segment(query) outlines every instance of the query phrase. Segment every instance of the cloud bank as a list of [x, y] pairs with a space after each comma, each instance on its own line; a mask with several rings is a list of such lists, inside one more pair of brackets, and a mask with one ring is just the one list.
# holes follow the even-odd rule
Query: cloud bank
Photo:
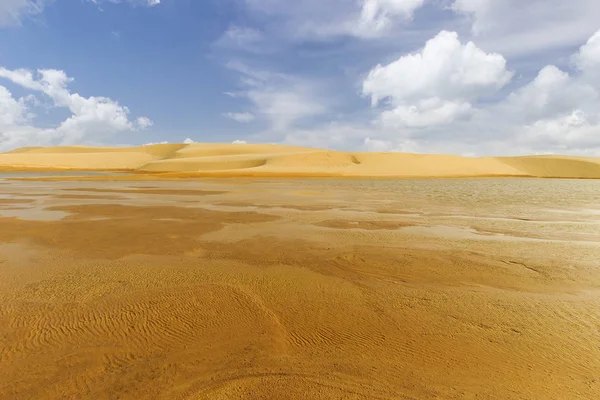
[[[0, 78], [31, 92], [28, 96], [16, 99], [7, 87], [0, 85], [0, 149], [8, 149], [29, 145], [42, 145], [92, 143], [102, 142], [119, 133], [152, 127], [152, 121], [146, 117], [140, 117], [134, 120], [129, 119], [130, 109], [107, 97], [85, 97], [69, 91], [68, 86], [73, 80], [64, 71], [51, 69], [34, 71], [24, 69], [10, 70], [0, 66]], [[71, 115], [53, 128], [41, 128], [34, 125], [35, 116], [34, 110], [41, 94], [51, 101], [51, 107], [66, 109]]]

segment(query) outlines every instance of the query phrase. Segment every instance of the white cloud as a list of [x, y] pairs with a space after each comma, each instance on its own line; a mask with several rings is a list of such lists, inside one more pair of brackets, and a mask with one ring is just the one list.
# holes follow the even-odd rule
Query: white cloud
[[387, 65], [375, 67], [363, 81], [363, 94], [368, 95], [375, 106], [376, 123], [370, 125], [363, 120], [355, 123], [334, 123], [315, 125], [308, 129], [290, 129], [280, 138], [283, 143], [334, 148], [355, 148], [359, 146], [368, 151], [396, 151], [458, 154], [468, 156], [524, 154], [576, 154], [600, 157], [600, 77], [595, 73], [600, 71], [597, 55], [600, 32], [593, 35], [572, 57], [574, 69], [570, 72], [551, 64], [541, 67], [536, 75], [525, 83], [513, 82], [514, 88], [506, 95], [500, 90], [511, 80], [512, 74], [503, 55], [485, 53], [472, 43], [461, 44], [455, 34], [442, 32], [417, 53], [405, 55]]
[[[596, 34], [571, 57], [579, 68], [571, 74], [554, 65], [548, 65], [540, 69], [538, 73], [531, 81], [516, 89], [505, 98], [493, 104], [478, 104], [477, 117], [469, 124], [449, 126], [449, 131], [454, 132], [463, 142], [467, 141], [470, 134], [477, 153], [493, 152], [497, 154], [518, 152], [525, 153], [559, 153], [593, 155], [600, 155], [600, 79], [592, 73], [598, 70], [593, 63], [596, 42], [600, 34]], [[489, 144], [493, 142], [503, 142], [494, 147]]]
[[281, 131], [287, 129], [296, 122], [325, 112], [324, 106], [313, 100], [311, 94], [306, 91], [302, 86], [278, 87], [265, 86], [264, 88], [253, 89], [246, 92], [248, 99], [256, 105], [258, 111], [269, 120], [273, 129]]
[[409, 106], [400, 105], [390, 110], [383, 111], [380, 116], [380, 120], [384, 126], [405, 126], [411, 128], [423, 128], [429, 126], [442, 125], [446, 125], [461, 117], [468, 117], [471, 113], [473, 108], [470, 103], [463, 101], [447, 101], [435, 97], [422, 100]]
[[136, 121], [136, 125], [141, 129], [146, 129], [150, 127], [154, 124], [152, 120], [146, 117], [138, 117]]
[[385, 152], [392, 151], [394, 145], [389, 141], [374, 139], [369, 138], [371, 137], [366, 137], [363, 144], [364, 148], [368, 151], [377, 152]]
[[[543, 68], [530, 83], [515, 91], [497, 107], [498, 117], [503, 117], [512, 122], [517, 141], [533, 148], [540, 148], [557, 152], [573, 152], [584, 153], [594, 149], [600, 155], [600, 88], [599, 81], [591, 80], [587, 68], [583, 68], [579, 74], [571, 75], [555, 66], [550, 65]], [[588, 47], [584, 46], [572, 57], [579, 60], [586, 59]]]
[[596, 0], [579, 0], [575, 1], [555, 0], [453, 0], [451, 8], [460, 14], [467, 16], [472, 21], [472, 31], [478, 41], [486, 50], [501, 52], [506, 55], [523, 55], [535, 52], [540, 53], [550, 49], [563, 48], [580, 44], [599, 28], [598, 19], [600, 12], [600, 2]]
[[18, 100], [14, 99], [11, 92], [6, 88], [0, 85], [0, 127], [5, 129], [14, 125], [25, 122], [28, 111], [24, 98]]
[[415, 142], [410, 140], [400, 141], [401, 142], [395, 141], [372, 139], [368, 137], [364, 139], [363, 148], [368, 151], [375, 152], [400, 152], [417, 153], [421, 151], [421, 147]]
[[247, 141], [243, 140], [235, 140], [231, 143], [234, 144], [247, 144]]
[[600, 66], [600, 29], [580, 48], [579, 53], [574, 57], [580, 70], [586, 70]]
[[579, 77], [575, 78], [553, 65], [548, 65], [540, 70], [536, 77], [529, 83], [511, 93], [501, 105], [505, 113], [514, 113], [513, 120], [517, 115], [525, 123], [555, 115], [570, 113], [576, 108], [588, 105], [594, 106], [598, 99], [598, 92], [590, 85]]
[[186, 138], [183, 143], [186, 144], [192, 144], [196, 142], [190, 138]]
[[325, 113], [328, 107], [319, 99], [311, 82], [305, 81], [292, 76], [254, 69], [250, 68], [242, 63], [229, 63], [228, 68], [240, 73], [240, 80], [244, 90], [234, 93], [229, 93], [229, 97], [244, 98], [250, 101], [254, 107], [254, 116], [258, 115], [267, 120], [272, 131], [283, 131], [302, 121]]
[[385, 66], [379, 65], [372, 69], [363, 83], [363, 94], [371, 97], [374, 107], [384, 101], [393, 108], [382, 113], [381, 120], [384, 124], [399, 125], [410, 127], [424, 127], [451, 123], [456, 119], [469, 114], [472, 107], [470, 102], [484, 95], [493, 93], [504, 86], [511, 80], [513, 73], [506, 69], [506, 60], [500, 54], [487, 54], [470, 42], [461, 44], [456, 33], [443, 31], [428, 41], [420, 52], [413, 54], [408, 54]]
[[426, 0], [363, 0], [363, 3], [359, 20], [358, 29], [352, 32], [359, 36], [365, 35], [367, 36], [376, 35], [390, 28], [393, 23], [394, 17], [398, 18], [411, 19], [414, 12], [424, 4]]
[[144, 144], [143, 146], [157, 145], [162, 144], [169, 144], [169, 142], [167, 141], [163, 141], [161, 142], [152, 142]]
[[585, 76], [589, 83], [599, 88], [600, 88], [600, 30], [598, 30], [579, 50], [572, 58], [578, 70]]
[[228, 112], [230, 113], [225, 113], [224, 116], [241, 123], [248, 123], [254, 121], [255, 117], [253, 114], [249, 113], [234, 113]]
[[259, 31], [252, 28], [235, 25], [231, 25], [214, 45], [228, 49], [251, 51], [251, 52], [260, 53], [264, 52], [266, 45], [264, 35]]
[[0, 86], [3, 128], [0, 134], [0, 147], [4, 149], [33, 144], [74, 144], [92, 140], [94, 141], [109, 137], [117, 133], [147, 127], [151, 120], [141, 117], [134, 123], [128, 119], [129, 110], [112, 99], [104, 97], [84, 97], [76, 93], [69, 92], [67, 86], [73, 79], [68, 77], [63, 71], [55, 70], [38, 70], [36, 74], [26, 69], [10, 70], [0, 67], [0, 78], [5, 78], [26, 89], [43, 93], [51, 99], [54, 106], [68, 109], [72, 115], [54, 128], [46, 129], [37, 128], [29, 124], [32, 117], [28, 104], [31, 100], [30, 95], [16, 101], [5, 87]]
[[597, 132], [600, 132], [600, 123], [598, 112], [594, 115], [589, 115], [580, 109], [576, 109], [569, 114], [558, 116], [551, 118], [538, 120], [522, 129], [522, 142], [530, 143], [535, 146], [543, 146], [565, 151], [574, 147], [582, 149], [585, 148], [600, 147], [600, 137]]
[[414, 12], [424, 4], [427, 0], [330, 0], [326, 1], [318, 0], [289, 1], [285, 0], [243, 0], [251, 14], [259, 18], [269, 17], [272, 22], [270, 29], [279, 33], [279, 38], [295, 40], [302, 39], [325, 39], [342, 36], [349, 36], [367, 38], [375, 38], [391, 32], [391, 28], [395, 25], [404, 23], [412, 18]]

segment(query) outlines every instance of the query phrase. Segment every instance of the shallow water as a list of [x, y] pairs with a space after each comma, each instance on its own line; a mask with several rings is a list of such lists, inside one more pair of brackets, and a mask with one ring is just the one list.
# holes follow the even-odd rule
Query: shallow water
[[0, 398], [124, 398], [293, 398], [302, 399], [349, 398], [363, 399], [432, 398], [547, 399], [596, 398], [600, 390], [600, 333], [600, 181], [518, 179], [320, 180], [264, 180], [128, 181], [5, 181], [0, 183]]
[[[80, 190], [83, 195], [100, 194], [85, 192], [86, 188], [106, 190], [105, 194], [120, 195], [119, 202], [142, 205], [168, 201], [173, 203], [194, 201], [205, 197], [178, 196], [177, 191], [204, 189], [226, 191], [219, 200], [240, 200], [247, 208], [266, 207], [272, 210], [298, 209], [308, 211], [338, 212], [370, 214], [380, 220], [403, 218], [418, 220], [426, 219], [441, 225], [472, 228], [485, 232], [514, 234], [537, 237], [546, 235], [549, 239], [570, 238], [575, 240], [597, 236], [600, 241], [600, 180], [533, 179], [350, 179], [244, 180], [244, 186], [225, 180], [130, 182], [125, 181], [63, 182], [7, 181], [0, 188], [0, 198], [18, 197], [23, 193], [51, 199], [58, 194], [73, 194]], [[110, 176], [119, 174], [91, 171], [54, 173], [0, 173], [0, 179], [8, 177], [60, 176]], [[149, 185], [158, 190], [173, 190], [173, 194], [166, 197], [134, 192], [139, 185]], [[244, 204], [248, 199], [253, 199], [254, 204]], [[128, 189], [130, 193], [121, 193], [121, 189]], [[205, 207], [214, 207], [204, 202]], [[61, 200], [71, 203], [75, 200]]]
[[408, 195], [411, 199], [432, 201], [451, 205], [464, 206], [465, 204], [481, 206], [549, 206], [585, 207], [589, 206], [600, 211], [600, 180], [596, 180], [513, 178], [478, 179], [344, 179], [310, 180], [302, 181], [302, 186], [319, 188], [323, 191], [349, 190], [368, 191], [376, 192], [378, 196], [391, 200], [401, 200]]

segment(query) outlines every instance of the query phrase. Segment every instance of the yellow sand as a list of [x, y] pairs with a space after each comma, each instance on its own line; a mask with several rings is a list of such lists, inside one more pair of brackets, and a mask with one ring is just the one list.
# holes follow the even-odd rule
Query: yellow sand
[[346, 152], [292, 146], [251, 144], [196, 144], [157, 145], [125, 148], [101, 148], [77, 146], [67, 147], [31, 147], [0, 154], [0, 170], [29, 170], [40, 169], [61, 170], [126, 170], [144, 173], [162, 173], [205, 176], [282, 176], [365, 177], [474, 177], [497, 176], [530, 177], [600, 178], [600, 158], [561, 156], [495, 157], [474, 158], [446, 155], [426, 155], [422, 154]]
[[0, 183], [0, 400], [102, 399], [151, 400], [407, 400], [538, 400], [600, 399], [600, 206], [593, 203], [600, 190], [600, 181], [521, 179], [374, 180], [356, 179], [317, 180], [205, 179], [199, 181], [105, 182], [86, 183], [25, 181]]

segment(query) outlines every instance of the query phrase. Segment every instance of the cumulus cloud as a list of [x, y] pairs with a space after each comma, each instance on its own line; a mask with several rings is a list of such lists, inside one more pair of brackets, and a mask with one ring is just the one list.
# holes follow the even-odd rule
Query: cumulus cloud
[[580, 70], [585, 70], [593, 68], [600, 66], [600, 31], [597, 31], [580, 49], [578, 53], [575, 55], [575, 59]]
[[377, 36], [390, 29], [393, 24], [395, 19], [411, 19], [415, 11], [425, 4], [425, 0], [364, 0], [363, 3], [358, 23], [355, 28], [349, 32], [357, 36]]
[[506, 85], [512, 79], [513, 73], [507, 70], [505, 58], [498, 54], [488, 54], [481, 50], [472, 41], [462, 45], [456, 32], [443, 31], [427, 42], [422, 50], [417, 53], [404, 55], [397, 60], [387, 65], [378, 65], [370, 71], [363, 83], [363, 95], [370, 96], [374, 107], [382, 103], [392, 108], [382, 112], [380, 119], [386, 125], [401, 125], [409, 127], [422, 127], [452, 123], [455, 119], [470, 115], [472, 107], [471, 102], [482, 96], [492, 93]]
[[449, 101], [436, 98], [429, 98], [408, 106], [400, 105], [390, 110], [383, 111], [380, 115], [380, 120], [384, 126], [404, 126], [412, 128], [424, 128], [430, 126], [451, 124], [454, 120], [463, 117], [468, 117], [472, 110], [471, 104], [464, 101]]
[[117, 101], [104, 97], [84, 97], [77, 93], [71, 93], [68, 89], [68, 85], [73, 79], [68, 77], [63, 70], [39, 70], [35, 73], [26, 69], [10, 70], [0, 66], [0, 77], [8, 80], [28, 90], [43, 93], [52, 101], [53, 106], [67, 109], [72, 115], [53, 128], [37, 128], [30, 123], [33, 116], [28, 103], [29, 96], [16, 100], [4, 86], [0, 86], [0, 108], [2, 127], [0, 134], [0, 147], [4, 149], [33, 144], [72, 144], [84, 142], [101, 140], [120, 132], [131, 131], [150, 126], [151, 122], [148, 118], [142, 117], [133, 122], [129, 119], [129, 108], [120, 105]]
[[235, 140], [231, 143], [234, 144], [247, 144], [247, 141], [243, 140]]
[[[249, 68], [245, 63], [230, 64], [229, 68], [239, 73], [242, 90], [226, 94], [236, 100], [248, 100], [256, 120], [268, 122], [269, 128], [252, 138], [258, 141], [273, 141], [297, 145], [377, 151], [433, 152], [466, 155], [560, 153], [600, 155], [600, 68], [600, 31], [582, 36], [591, 27], [585, 18], [581, 31], [572, 20], [583, 12], [578, 3], [560, 19], [556, 10], [544, 10], [544, 22], [529, 23], [510, 13], [510, 1], [450, 0], [455, 12], [471, 19], [473, 24], [472, 34], [462, 41], [456, 32], [443, 31], [426, 41], [421, 49], [396, 57], [394, 61], [376, 65], [359, 78], [360, 93], [372, 103], [371, 110], [354, 108], [355, 112], [337, 113], [315, 79], [307, 79], [270, 70]], [[359, 2], [358, 14], [344, 12], [344, 18], [337, 19], [313, 35], [355, 35], [356, 40], [366, 39], [367, 33], [356, 34], [360, 21], [367, 21], [371, 32], [381, 30], [382, 34], [399, 22], [408, 20], [424, 2], [414, 2], [415, 8], [395, 9], [384, 1], [370, 2]], [[527, 74], [522, 74], [522, 58], [514, 62], [513, 57], [539, 45], [541, 50], [560, 46], [538, 36], [540, 26], [546, 27], [546, 17], [565, 30], [567, 38], [558, 38], [560, 43], [579, 48], [571, 57], [554, 53], [554, 60], [539, 59], [527, 59]], [[497, 41], [502, 35], [513, 35], [504, 28], [506, 24], [524, 35], [524, 43]], [[306, 26], [317, 23], [320, 18], [303, 9], [305, 16], [310, 15]], [[280, 10], [276, 16], [289, 22], [294, 16], [286, 14], [289, 10]], [[524, 12], [530, 16], [534, 7], [523, 3]], [[509, 55], [490, 50], [491, 48], [505, 49]], [[342, 21], [354, 21], [352, 30]], [[504, 21], [511, 14], [518, 22]], [[303, 40], [312, 40], [314, 36], [303, 36]], [[534, 0], [539, 10], [543, 3]], [[278, 0], [269, 2], [277, 7]], [[275, 13], [271, 8], [264, 13]], [[264, 1], [256, 0], [255, 6]]]
[[594, 149], [600, 156], [600, 86], [600, 82], [594, 74], [597, 70], [593, 63], [595, 42], [600, 35], [596, 34], [571, 57], [578, 62], [579, 70], [572, 75], [553, 65], [549, 65], [541, 69], [537, 76], [529, 83], [510, 94], [497, 108], [498, 112], [513, 121], [517, 141], [532, 147], [561, 152], [570, 151], [585, 153]]
[[581, 149], [590, 148], [597, 148], [600, 144], [600, 138], [597, 136], [600, 129], [598, 114], [597, 113], [590, 115], [579, 109], [577, 109], [568, 114], [559, 116], [552, 118], [538, 120], [531, 124], [527, 125], [521, 129], [522, 135], [521, 142], [530, 143], [535, 146], [543, 145], [556, 151], [567, 151], [573, 147]]
[[254, 121], [255, 117], [252, 113], [234, 113], [228, 112], [230, 113], [225, 113], [224, 116], [241, 123], [248, 123]]
[[393, 23], [394, 17], [398, 17], [408, 19], [412, 18], [414, 12], [424, 4], [426, 0], [364, 0], [361, 11], [358, 28], [352, 32], [358, 35], [376, 35], [389, 28]]
[[[473, 118], [468, 121], [456, 120], [444, 127], [444, 131], [437, 130], [432, 125], [419, 134], [410, 129], [408, 134], [392, 134], [388, 131], [377, 131], [378, 136], [365, 143], [366, 147], [381, 146], [392, 149], [402, 142], [412, 138], [417, 138], [417, 143], [428, 151], [450, 152], [462, 154], [517, 154], [562, 153], [600, 156], [600, 80], [593, 74], [598, 70], [594, 63], [597, 38], [600, 34], [596, 33], [571, 57], [578, 68], [570, 73], [554, 65], [546, 65], [528, 82], [510, 92], [507, 96], [491, 103], [473, 103]], [[425, 146], [421, 138], [426, 141], [429, 137], [435, 139]]]
[[600, 87], [600, 29], [586, 42], [572, 58], [577, 69], [587, 78], [588, 82]]
[[6, 88], [0, 85], [0, 127], [6, 128], [21, 123], [26, 122], [28, 111], [25, 98], [14, 99], [11, 92]]
[[192, 144], [196, 142], [190, 138], [186, 138], [183, 142], [185, 144]]
[[598, 93], [593, 86], [580, 77], [575, 77], [553, 65], [548, 65], [541, 69], [537, 75], [532, 81], [511, 93], [500, 106], [506, 114], [513, 113], [526, 123], [558, 114], [570, 113], [576, 108], [588, 105], [594, 107], [598, 99]]
[[[362, 135], [360, 146], [366, 151], [389, 151], [450, 153], [470, 156], [520, 154], [574, 154], [600, 157], [600, 77], [596, 74], [600, 69], [596, 61], [599, 32], [592, 35], [571, 58], [573, 69], [567, 70], [551, 64], [541, 67], [532, 78], [519, 85], [514, 81], [512, 91], [497, 92], [511, 81], [512, 73], [502, 55], [482, 52], [475, 44], [460, 44], [456, 35], [444, 32], [427, 42], [421, 51], [403, 56], [391, 63], [374, 67], [362, 82], [362, 91], [374, 104], [375, 124], [360, 123], [339, 131], [315, 127], [309, 130], [289, 133], [295, 137], [294, 144], [317, 144], [324, 147], [339, 147], [345, 143], [358, 143], [357, 139]], [[286, 135], [285, 141], [293, 141]]]

